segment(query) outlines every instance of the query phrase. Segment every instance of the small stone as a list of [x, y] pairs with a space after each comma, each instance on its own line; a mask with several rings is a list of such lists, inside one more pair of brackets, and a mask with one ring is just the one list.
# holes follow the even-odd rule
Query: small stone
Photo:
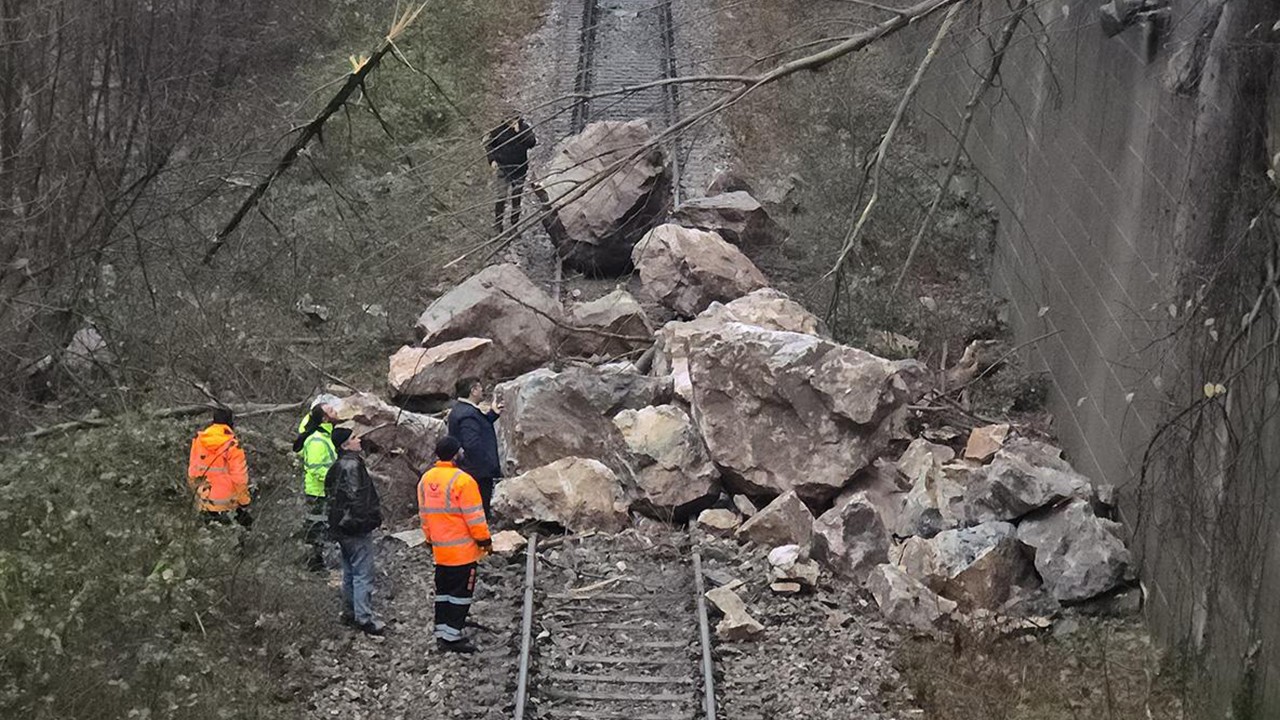
[[736, 533], [739, 540], [749, 540], [766, 547], [776, 547], [790, 544], [808, 546], [812, 534], [814, 518], [808, 508], [794, 491], [788, 491], [780, 496], [743, 524]]
[[799, 593], [802, 589], [801, 583], [789, 581], [777, 581], [770, 584], [770, 588], [775, 594], [790, 595]]
[[991, 458], [1003, 445], [1008, 435], [1010, 428], [1009, 424], [1004, 423], [978, 427], [971, 431], [964, 453], [965, 458], [984, 462]]
[[748, 613], [745, 604], [737, 593], [725, 587], [721, 587], [705, 592], [705, 598], [724, 614], [724, 618], [717, 624], [716, 633], [720, 639], [728, 641], [747, 640], [761, 633], [765, 628]]
[[526, 538], [518, 532], [513, 530], [507, 530], [496, 533], [492, 537], [492, 549], [495, 554], [502, 555], [510, 555], [519, 551], [525, 547], [528, 542]]
[[698, 526], [707, 534], [719, 537], [731, 537], [740, 524], [738, 516], [730, 510], [715, 508], [701, 511], [697, 519]]
[[753, 517], [759, 510], [746, 495], [732, 495], [732, 502], [739, 513], [745, 518]]

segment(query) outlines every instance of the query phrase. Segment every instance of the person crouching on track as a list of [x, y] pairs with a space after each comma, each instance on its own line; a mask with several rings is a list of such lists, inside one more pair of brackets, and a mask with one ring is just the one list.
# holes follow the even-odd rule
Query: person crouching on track
[[436, 444], [437, 463], [422, 476], [418, 489], [419, 510], [425, 539], [432, 547], [435, 564], [435, 635], [440, 649], [452, 652], [473, 653], [477, 648], [462, 635], [472, 601], [478, 561], [488, 554], [492, 546], [479, 489], [476, 480], [457, 466], [461, 450], [460, 442], [452, 436], [445, 436]]
[[328, 526], [341, 551], [344, 609], [341, 619], [370, 635], [383, 635], [386, 626], [373, 613], [371, 600], [374, 578], [374, 544], [371, 533], [382, 524], [380, 500], [361, 455], [361, 442], [349, 428], [335, 428], [332, 433], [332, 439], [339, 449], [338, 457], [328, 470], [325, 477], [325, 495], [328, 499]]

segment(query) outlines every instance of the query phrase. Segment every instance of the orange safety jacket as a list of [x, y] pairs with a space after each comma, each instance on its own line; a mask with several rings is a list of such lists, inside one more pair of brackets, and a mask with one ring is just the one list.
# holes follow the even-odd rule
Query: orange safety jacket
[[212, 512], [227, 512], [250, 504], [247, 467], [244, 453], [229, 426], [215, 423], [198, 433], [191, 445], [188, 470], [188, 483], [196, 495], [198, 507], [202, 510]]
[[474, 479], [451, 462], [441, 461], [422, 475], [418, 488], [418, 502], [422, 526], [426, 542], [432, 545], [435, 564], [445, 566], [460, 566], [478, 561], [484, 554], [477, 542], [490, 540], [490, 533], [486, 520], [478, 485]]

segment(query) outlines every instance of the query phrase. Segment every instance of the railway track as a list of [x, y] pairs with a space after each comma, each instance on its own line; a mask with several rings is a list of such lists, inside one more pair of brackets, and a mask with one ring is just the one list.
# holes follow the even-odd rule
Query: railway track
[[[582, 97], [675, 77], [678, 73], [675, 52], [675, 31], [671, 0], [579, 0], [582, 4], [581, 17], [582, 22], [574, 90], [579, 97], [573, 108], [571, 126], [573, 133], [578, 133], [591, 121], [647, 118], [658, 131], [675, 123], [679, 116], [679, 97], [677, 87], [673, 84], [596, 98]], [[680, 149], [678, 140], [673, 140], [667, 151], [672, 163], [675, 203], [680, 202]]]
[[554, 558], [538, 551], [536, 534], [530, 541], [526, 557], [526, 581], [514, 719], [518, 720], [681, 720], [717, 718], [713, 668], [700, 557], [686, 538], [654, 540], [632, 531], [613, 536], [567, 537]]

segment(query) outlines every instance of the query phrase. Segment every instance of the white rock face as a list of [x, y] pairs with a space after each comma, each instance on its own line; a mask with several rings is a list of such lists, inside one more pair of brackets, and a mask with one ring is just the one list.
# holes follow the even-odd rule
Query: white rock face
[[[559, 208], [544, 224], [566, 266], [592, 276], [617, 276], [631, 269], [631, 252], [636, 243], [666, 211], [670, 201], [671, 173], [662, 149], [656, 146], [635, 160], [623, 162], [652, 139], [652, 130], [645, 119], [625, 122], [606, 121], [588, 124], [579, 135], [569, 137], [559, 144], [543, 176], [534, 190], [544, 201]], [[590, 182], [596, 184], [582, 191]]]
[[759, 495], [775, 495], [794, 490], [809, 502], [822, 503], [836, 495], [856, 472], [864, 468], [884, 451], [894, 431], [893, 414], [910, 400], [907, 377], [921, 369], [915, 361], [893, 362], [809, 335], [772, 331], [738, 323], [729, 323], [698, 335], [699, 351], [691, 356], [692, 413], [714, 460], [728, 475], [727, 484], [737, 491]]
[[628, 507], [622, 485], [612, 470], [596, 460], [570, 457], [499, 482], [495, 489], [493, 505], [496, 514], [517, 522], [533, 520], [555, 523], [575, 532], [590, 530], [617, 533], [629, 524]]
[[714, 302], [727, 302], [768, 286], [768, 281], [755, 265], [739, 250], [715, 234], [681, 227], [673, 224], [665, 224], [655, 228], [637, 243], [632, 253], [632, 259], [639, 274], [644, 293], [682, 317], [691, 318], [703, 311]]
[[695, 508], [709, 504], [720, 493], [719, 472], [711, 461], [705, 445], [687, 413], [672, 404], [634, 410], [624, 410], [613, 418], [637, 465], [636, 481], [641, 494], [638, 509], [643, 508], [660, 517], [684, 518]]

